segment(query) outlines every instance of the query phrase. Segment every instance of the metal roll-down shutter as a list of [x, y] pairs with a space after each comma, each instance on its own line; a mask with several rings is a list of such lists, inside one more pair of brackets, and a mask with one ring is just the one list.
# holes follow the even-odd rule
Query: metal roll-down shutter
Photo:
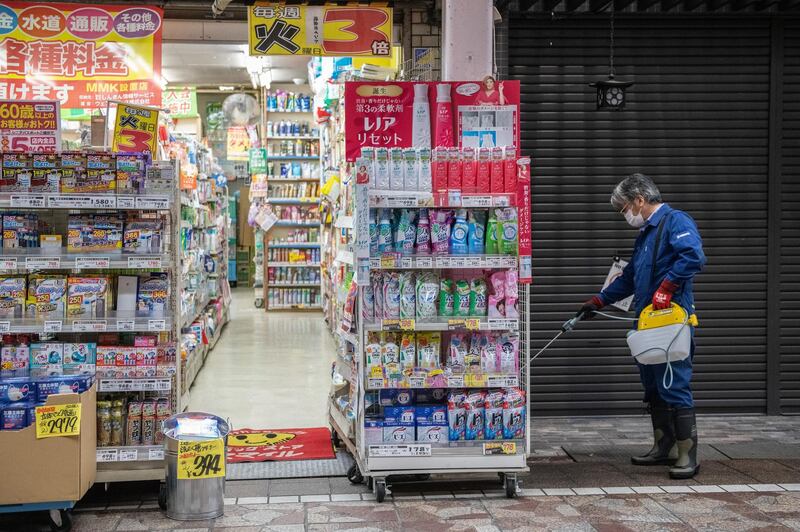
[[[694, 389], [700, 411], [765, 412], [766, 395], [766, 285], [769, 68], [770, 46], [768, 21], [754, 20], [618, 17], [616, 24], [616, 77], [636, 81], [628, 93], [627, 108], [621, 112], [596, 111], [594, 91], [586, 84], [608, 76], [608, 17], [527, 19], [510, 17], [509, 77], [522, 82], [522, 152], [533, 156], [533, 250], [534, 279], [531, 304], [532, 349], [534, 354], [583, 303], [600, 288], [615, 252], [628, 256], [636, 234], [608, 204], [613, 185], [623, 177], [638, 170], [653, 177], [671, 206], [690, 212], [699, 225], [709, 263], [696, 282], [696, 303], [701, 326], [697, 331]], [[624, 342], [627, 325], [599, 317], [566, 334], [532, 364], [532, 415], [623, 413], [640, 413], [642, 396], [637, 371]]]

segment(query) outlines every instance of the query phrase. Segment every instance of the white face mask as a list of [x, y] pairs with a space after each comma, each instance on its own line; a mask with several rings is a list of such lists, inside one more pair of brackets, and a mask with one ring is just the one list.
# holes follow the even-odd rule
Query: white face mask
[[624, 215], [626, 220], [628, 224], [635, 228], [640, 228], [644, 225], [645, 221], [640, 212], [639, 214], [634, 215], [632, 212], [632, 207], [625, 211]]

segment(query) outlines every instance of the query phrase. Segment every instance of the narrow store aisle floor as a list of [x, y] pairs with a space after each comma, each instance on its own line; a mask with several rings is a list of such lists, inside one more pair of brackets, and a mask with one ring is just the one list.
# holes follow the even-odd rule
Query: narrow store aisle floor
[[320, 427], [327, 427], [326, 403], [330, 387], [330, 368], [335, 356], [335, 343], [327, 330], [321, 313], [282, 312], [270, 313], [254, 308], [252, 288], [232, 289], [231, 319], [218, 343], [209, 355], [190, 392], [189, 409], [208, 412], [230, 419], [234, 428], [274, 429]]

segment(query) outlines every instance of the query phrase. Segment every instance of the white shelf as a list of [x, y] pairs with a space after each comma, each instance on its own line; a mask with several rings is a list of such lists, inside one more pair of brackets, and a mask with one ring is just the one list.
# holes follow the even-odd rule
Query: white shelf
[[138, 445], [136, 446], [117, 446], [97, 447], [96, 454], [98, 464], [106, 463], [125, 462], [148, 462], [157, 461], [159, 462], [164, 460], [164, 445]]
[[448, 376], [441, 375], [433, 378], [427, 378], [421, 375], [407, 377], [406, 375], [399, 381], [390, 383], [387, 379], [367, 377], [365, 381], [367, 390], [396, 389], [413, 389], [472, 388], [507, 388], [520, 386], [519, 375], [515, 374], [461, 374]]
[[394, 191], [386, 190], [369, 190], [369, 206], [379, 208], [428, 208], [432, 207], [443, 208], [485, 208], [514, 206], [516, 201], [515, 195], [511, 193], [483, 194], [462, 193], [458, 191], [444, 193]]
[[170, 269], [172, 265], [172, 258], [168, 255], [159, 255], [124, 253], [118, 251], [83, 253], [69, 253], [63, 248], [53, 250], [45, 248], [17, 248], [0, 250], [0, 271], [32, 272], [30, 271], [71, 269], [80, 270], [86, 269], [99, 270], [128, 269], [140, 269], [153, 271]]
[[98, 392], [129, 392], [154, 391], [158, 392], [171, 390], [172, 377], [155, 377], [157, 378], [127, 379], [98, 379]]
[[0, 332], [17, 333], [36, 333], [40, 334], [49, 333], [85, 332], [89, 333], [108, 332], [154, 332], [171, 331], [172, 317], [166, 316], [157, 318], [135, 317], [128, 314], [119, 314], [115, 312], [107, 312], [105, 316], [95, 318], [73, 317], [43, 320], [29, 319], [0, 319]]
[[518, 257], [513, 255], [402, 255], [398, 253], [386, 253], [379, 257], [370, 257], [370, 269], [496, 269], [516, 269], [518, 265]]
[[425, 318], [405, 320], [393, 320], [385, 319], [378, 321], [364, 323], [365, 331], [442, 331], [455, 330], [460, 331], [469, 330], [492, 331], [515, 331], [519, 329], [519, 319], [475, 317], [440, 317], [433, 319]]
[[174, 198], [167, 194], [139, 195], [93, 194], [73, 193], [75, 194], [48, 193], [2, 192], [0, 196], [0, 208], [46, 209], [71, 210], [77, 209], [90, 210], [169, 210], [173, 204]]
[[280, 262], [268, 262], [267, 265], [269, 267], [298, 267], [319, 268], [321, 263], [302, 263]]

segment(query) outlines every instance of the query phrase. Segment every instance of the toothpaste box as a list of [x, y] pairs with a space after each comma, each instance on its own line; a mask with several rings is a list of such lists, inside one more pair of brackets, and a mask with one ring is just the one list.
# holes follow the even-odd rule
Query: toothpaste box
[[25, 402], [19, 402], [10, 404], [0, 407], [0, 430], [19, 430], [24, 428], [34, 421], [31, 417], [29, 421], [28, 412], [32, 404]]
[[30, 349], [30, 370], [31, 378], [36, 379], [59, 376], [63, 375], [63, 344], [59, 343], [33, 343]]
[[64, 375], [94, 375], [96, 372], [96, 354], [97, 348], [95, 343], [64, 343], [64, 361], [63, 363]]
[[380, 390], [379, 395], [379, 401], [381, 406], [406, 406], [414, 404], [414, 390], [404, 389], [387, 389], [385, 390]]
[[365, 440], [367, 445], [383, 444], [383, 433], [384, 421], [380, 419], [365, 419]]
[[26, 280], [24, 276], [5, 276], [0, 278], [0, 318], [22, 318], [24, 313], [26, 290]]
[[28, 279], [26, 314], [30, 317], [37, 319], [63, 319], [66, 311], [67, 279], [64, 275], [31, 274]]
[[36, 384], [29, 379], [10, 379], [0, 383], [0, 404], [5, 403], [12, 403], [33, 400], [36, 394]]
[[109, 279], [105, 277], [68, 277], [67, 312], [68, 317], [89, 319], [105, 317], [107, 309], [111, 308], [109, 285]]
[[4, 345], [0, 351], [0, 379], [19, 378], [25, 378], [30, 376], [30, 348], [27, 346], [22, 346]]

